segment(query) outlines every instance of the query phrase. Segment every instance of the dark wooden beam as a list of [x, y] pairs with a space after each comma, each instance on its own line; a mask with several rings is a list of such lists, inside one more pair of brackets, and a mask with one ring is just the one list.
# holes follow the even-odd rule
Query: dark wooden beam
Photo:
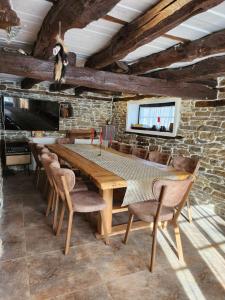
[[[30, 89], [36, 84], [38, 84], [42, 81], [31, 78], [26, 78], [21, 81], [21, 88], [24, 89]], [[74, 66], [76, 66], [76, 54], [72, 52], [70, 52], [69, 51], [68, 56], [69, 65]], [[55, 86], [51, 86], [52, 90], [57, 91], [59, 90], [56, 90], [56, 86], [54, 85]], [[61, 85], [60, 91], [61, 90], [64, 90], [68, 88], [65, 88], [63, 89], [64, 85]], [[70, 88], [72, 87], [67, 87]]]
[[212, 57], [201, 61], [192, 65], [181, 68], [166, 69], [154, 72], [152, 72], [146, 75], [147, 76], [152, 78], [156, 78], [177, 81], [195, 81], [196, 79], [201, 80], [211, 78], [217, 78], [217, 77], [225, 75], [225, 56], [215, 56], [217, 57]]
[[[110, 22], [122, 25], [126, 25], [129, 23], [125, 21], [118, 18], [112, 17], [114, 16], [107, 15], [101, 18]], [[185, 43], [189, 41], [190, 40], [179, 37], [169, 34], [163, 34], [162, 36], [168, 39], [170, 39], [176, 41], [180, 43]]]
[[74, 85], [66, 84], [56, 85], [55, 83], [51, 83], [53, 84], [50, 84], [49, 89], [50, 92], [55, 92], [64, 91], [68, 89], [74, 88]]
[[[103, 71], [97, 71], [89, 68], [73, 67], [69, 66], [66, 75], [66, 80], [67, 84], [83, 86], [103, 90], [147, 95], [152, 94], [163, 96], [181, 97], [190, 99], [216, 99], [217, 95], [217, 90], [200, 84], [193, 84], [178, 82], [180, 83], [138, 76], [112, 73]], [[27, 56], [18, 55], [1, 51], [0, 56], [0, 73], [12, 74], [20, 76], [34, 78], [43, 81], [51, 81], [54, 67], [54, 63], [50, 61], [46, 61]]]
[[141, 46], [152, 41], [194, 15], [209, 9], [216, 5], [224, 1], [222, 0], [191, 0], [187, 1], [181, 0], [162, 0], [153, 7], [148, 10], [142, 15], [122, 28], [120, 30], [112, 39], [106, 48], [95, 54], [88, 59], [86, 66], [97, 68], [102, 68], [112, 63], [125, 57], [129, 53]]
[[[47, 96], [57, 97], [57, 99], [61, 100], [65, 100], [65, 96], [66, 97], [66, 101], [71, 100], [71, 101], [77, 98], [83, 98], [91, 100], [106, 101], [111, 101], [111, 98], [107, 97], [109, 98], [98, 96], [100, 97], [85, 95], [85, 97], [81, 97], [74, 95], [70, 94], [60, 93], [60, 91], [56, 93], [49, 92], [47, 91], [37, 90], [33, 91], [29, 90], [25, 90], [23, 91], [24, 95], [29, 96], [29, 95], [34, 96], [34, 95]], [[3, 91], [3, 94], [6, 95], [11, 95], [16, 92], [17, 96], [21, 91], [20, 89], [11, 87], [8, 87], [4, 85], [0, 85], [0, 91]]]
[[143, 100], [149, 98], [157, 97], [157, 95], [134, 95], [136, 96], [122, 97], [117, 97], [113, 99], [113, 102], [117, 102], [121, 101], [125, 102], [130, 101]]
[[190, 62], [197, 58], [200, 58], [211, 55], [225, 52], [225, 29], [217, 32], [189, 43], [176, 45], [165, 50], [142, 58], [137, 62], [130, 66], [130, 74], [141, 74], [145, 73], [150, 70], [159, 68], [163, 68], [168, 66], [174, 63], [183, 61]]
[[1, 0], [0, 3], [0, 28], [2, 29], [6, 29], [15, 26], [19, 26], [20, 24], [20, 20], [15, 11], [13, 10], [12, 9], [9, 0]]
[[90, 92], [93, 93], [98, 93], [111, 96], [119, 96], [123, 93], [119, 92], [111, 91], [95, 89], [94, 88], [82, 87], [80, 86], [75, 88], [75, 95], [79, 96], [80, 95], [84, 93]]
[[78, 1], [70, 0], [58, 0], [52, 7], [49, 11], [42, 24], [42, 26], [38, 34], [37, 40], [33, 52], [33, 57], [44, 58], [49, 58], [52, 54], [52, 49], [55, 43], [55, 39], [59, 31], [59, 22], [61, 22], [61, 33], [63, 38], [66, 31], [72, 28], [83, 28], [92, 21], [96, 20], [105, 15], [120, 1], [118, 0], [76, 0]]
[[222, 100], [208, 101], [196, 101], [195, 106], [196, 107], [214, 107], [225, 106], [225, 99], [220, 99]]

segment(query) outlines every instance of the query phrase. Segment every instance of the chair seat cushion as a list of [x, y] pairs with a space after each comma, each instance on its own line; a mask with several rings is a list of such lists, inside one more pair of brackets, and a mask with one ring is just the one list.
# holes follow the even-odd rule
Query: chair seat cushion
[[71, 192], [71, 195], [72, 203], [74, 211], [79, 212], [91, 212], [103, 210], [106, 206], [106, 204], [105, 202], [99, 194], [93, 191], [82, 191], [80, 192]]
[[[153, 222], [156, 215], [159, 202], [154, 200], [148, 200], [150, 201], [146, 201], [132, 204], [128, 206], [128, 209], [130, 213], [135, 215], [136, 216], [141, 220], [147, 222]], [[174, 212], [173, 208], [171, 208], [163, 206], [161, 210], [160, 215], [159, 221], [167, 221], [172, 219], [173, 217], [173, 212]]]

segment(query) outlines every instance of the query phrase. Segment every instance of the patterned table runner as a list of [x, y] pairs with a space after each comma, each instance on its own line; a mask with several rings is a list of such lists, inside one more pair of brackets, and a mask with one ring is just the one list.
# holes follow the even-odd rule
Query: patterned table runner
[[75, 152], [100, 166], [105, 169], [115, 174], [127, 181], [127, 187], [122, 206], [137, 202], [145, 201], [154, 198], [152, 194], [152, 183], [155, 178], [164, 177], [172, 179], [177, 179], [180, 177], [171, 171], [163, 170], [163, 168], [159, 166], [154, 166], [146, 164], [145, 160], [122, 156], [118, 154], [103, 150], [101, 152], [101, 156], [98, 155], [100, 151], [99, 148], [95, 147], [91, 145], [63, 145], [67, 148]]

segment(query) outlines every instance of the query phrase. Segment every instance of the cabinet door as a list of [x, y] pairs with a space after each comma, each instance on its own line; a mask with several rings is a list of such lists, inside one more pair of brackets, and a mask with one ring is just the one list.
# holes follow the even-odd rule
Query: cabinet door
[[12, 155], [8, 156], [7, 154], [6, 159], [6, 164], [7, 166], [14, 165], [19, 165], [30, 164], [30, 153], [29, 155], [25, 154], [27, 155]]

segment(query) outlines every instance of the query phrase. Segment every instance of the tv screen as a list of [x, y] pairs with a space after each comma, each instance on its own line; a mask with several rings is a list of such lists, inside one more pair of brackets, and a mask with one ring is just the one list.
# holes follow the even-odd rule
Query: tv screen
[[4, 114], [5, 130], [15, 130], [38, 131], [54, 131], [59, 130], [59, 103], [57, 102], [32, 99], [13, 97], [4, 96], [3, 99], [4, 110]]

